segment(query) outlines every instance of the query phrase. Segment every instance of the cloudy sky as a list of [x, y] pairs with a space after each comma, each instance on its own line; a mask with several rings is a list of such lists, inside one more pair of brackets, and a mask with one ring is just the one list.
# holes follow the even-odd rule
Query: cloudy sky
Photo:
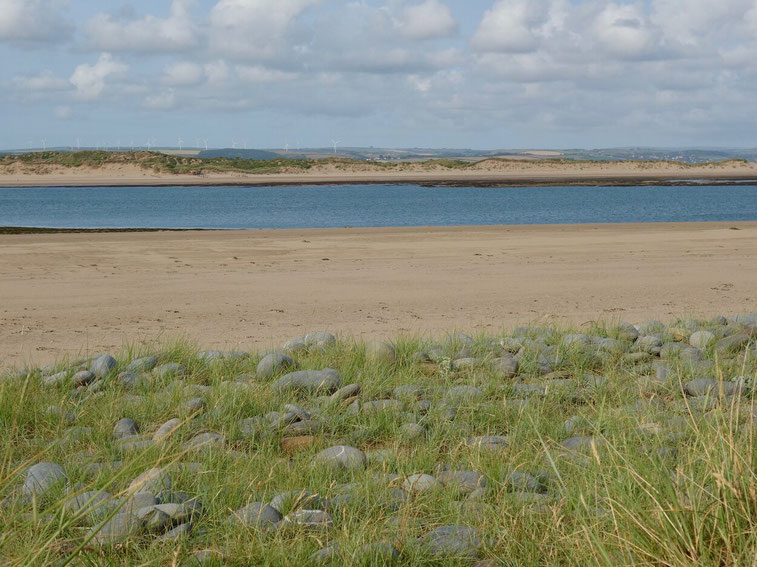
[[79, 138], [81, 146], [155, 143], [175, 147], [180, 136], [190, 146], [206, 138], [210, 147], [325, 146], [334, 138], [349, 146], [510, 148], [645, 146], [757, 146], [757, 0], [151, 0], [0, 0], [0, 148], [71, 145]]

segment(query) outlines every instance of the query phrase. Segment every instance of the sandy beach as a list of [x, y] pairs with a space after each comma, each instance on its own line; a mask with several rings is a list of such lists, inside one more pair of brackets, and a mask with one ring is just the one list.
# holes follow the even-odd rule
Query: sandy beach
[[0, 235], [0, 366], [50, 362], [64, 355], [117, 350], [127, 341], [148, 341], [188, 336], [204, 347], [262, 349], [310, 331], [326, 329], [363, 338], [381, 338], [407, 334], [435, 335], [454, 329], [491, 332], [535, 320], [579, 324], [598, 318], [640, 321], [650, 317], [705, 316], [757, 310], [757, 223], [719, 223], [303, 230]]
[[45, 186], [72, 186], [143, 185], [154, 186], [177, 185], [253, 185], [363, 183], [418, 183], [460, 185], [629, 185], [646, 183], [675, 184], [713, 180], [725, 182], [757, 180], [757, 163], [734, 161], [711, 164], [689, 165], [667, 162], [573, 162], [567, 161], [486, 159], [463, 169], [445, 167], [437, 162], [378, 164], [364, 162], [320, 163], [305, 172], [300, 169], [271, 174], [254, 174], [230, 172], [204, 173], [200, 175], [178, 174], [158, 172], [131, 164], [107, 164], [97, 168], [85, 167], [76, 168], [27, 166], [20, 164], [0, 168], [0, 187]]

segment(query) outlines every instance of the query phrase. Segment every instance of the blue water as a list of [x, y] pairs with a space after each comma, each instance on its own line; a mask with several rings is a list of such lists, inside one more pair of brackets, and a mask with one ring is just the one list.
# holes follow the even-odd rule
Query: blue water
[[757, 186], [635, 187], [527, 187], [519, 188], [444, 187], [439, 188], [410, 185], [351, 185], [347, 186], [228, 187], [180, 187], [0, 188], [0, 226], [23, 226], [69, 228], [222, 228], [227, 229], [465, 225], [717, 221], [757, 220]]

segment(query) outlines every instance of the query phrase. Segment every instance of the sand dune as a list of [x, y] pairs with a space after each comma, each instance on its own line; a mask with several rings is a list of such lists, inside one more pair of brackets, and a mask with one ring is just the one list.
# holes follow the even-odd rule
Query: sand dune
[[580, 323], [600, 317], [640, 321], [649, 317], [670, 318], [691, 314], [705, 316], [757, 310], [757, 222], [741, 223], [296, 230], [215, 232], [3, 235], [0, 241], [0, 365], [51, 361], [67, 353], [112, 351], [128, 341], [189, 335], [205, 347], [264, 348], [309, 331], [324, 329], [367, 337], [393, 337], [399, 334], [442, 333], [454, 328], [492, 331], [534, 320]]
[[16, 165], [0, 169], [0, 186], [79, 185], [199, 185], [244, 184], [252, 185], [326, 183], [394, 183], [398, 182], [495, 184], [615, 184], [697, 179], [746, 180], [757, 179], [757, 163], [730, 161], [717, 164], [689, 165], [663, 162], [574, 162], [543, 160], [502, 160], [488, 159], [462, 169], [445, 167], [437, 162], [415, 163], [402, 163], [389, 166], [367, 163], [320, 163], [304, 173], [298, 169], [277, 174], [213, 173], [195, 175], [160, 173], [131, 164], [108, 164], [98, 168], [73, 168], [49, 167], [42, 170]]

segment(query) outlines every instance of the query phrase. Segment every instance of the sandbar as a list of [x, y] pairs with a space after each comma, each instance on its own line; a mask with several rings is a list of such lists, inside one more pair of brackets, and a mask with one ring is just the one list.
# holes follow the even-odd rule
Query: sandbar
[[137, 344], [187, 337], [206, 348], [265, 349], [312, 330], [328, 330], [362, 339], [418, 335], [433, 337], [454, 329], [492, 333], [528, 322], [581, 325], [596, 319], [642, 321], [646, 319], [740, 313], [757, 310], [757, 222], [709, 223], [334, 229], [117, 233], [77, 233], [0, 235], [0, 366], [47, 363], [68, 355], [119, 351], [126, 342]]

